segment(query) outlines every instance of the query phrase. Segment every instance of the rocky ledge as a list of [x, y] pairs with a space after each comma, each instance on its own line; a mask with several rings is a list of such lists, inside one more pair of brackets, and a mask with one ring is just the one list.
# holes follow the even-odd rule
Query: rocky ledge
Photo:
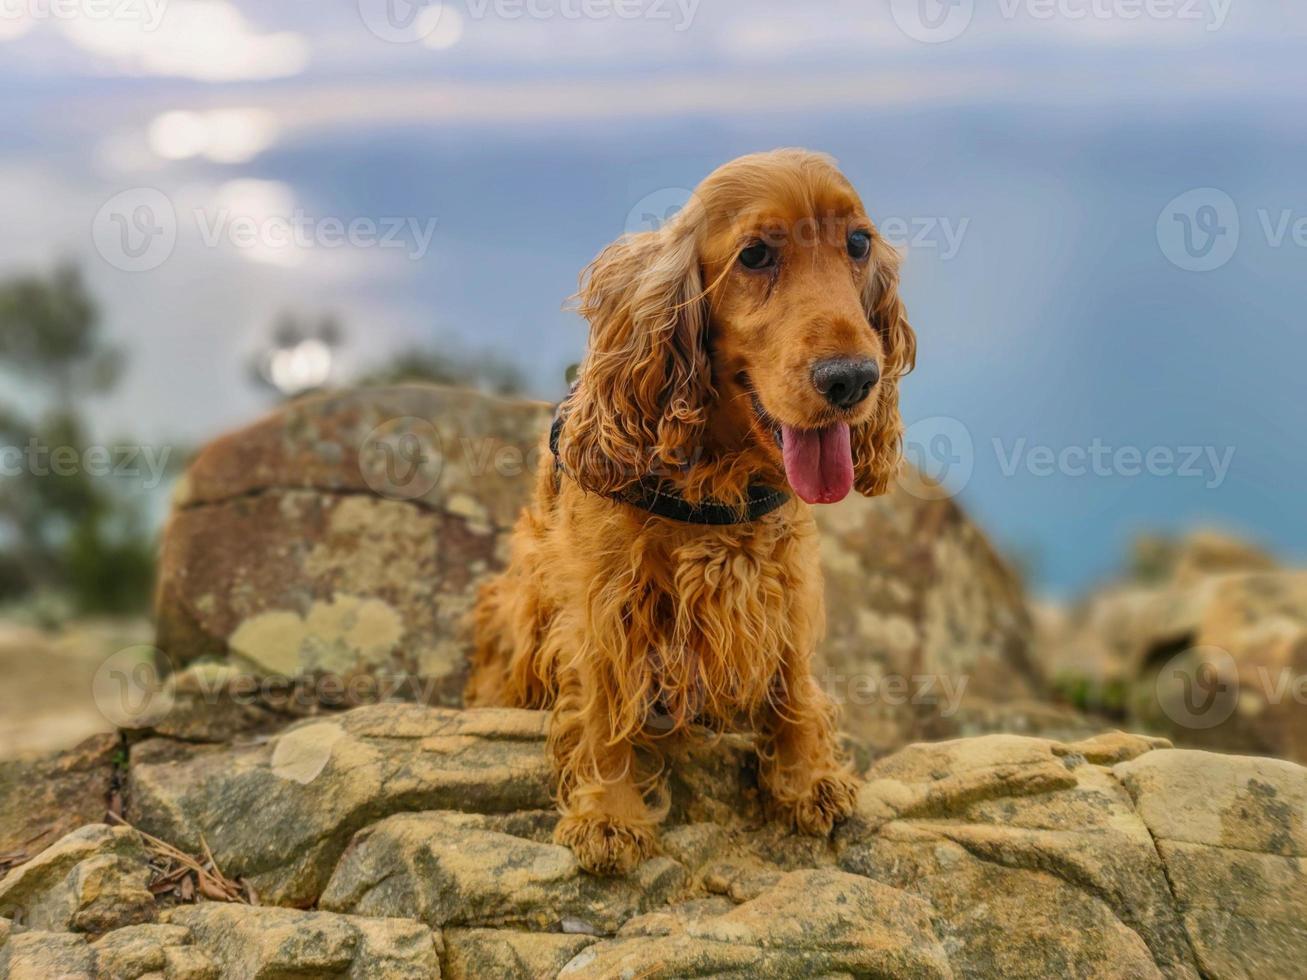
[[[910, 746], [871, 765], [856, 813], [828, 842], [794, 836], [764, 819], [747, 739], [728, 737], [674, 760], [662, 853], [625, 878], [601, 879], [582, 873], [570, 851], [552, 844], [541, 713], [381, 704], [304, 722], [247, 744], [201, 745], [157, 737], [135, 743], [119, 780], [127, 801], [122, 822], [92, 823], [62, 837], [0, 879], [0, 976], [49, 978], [518, 977], [1232, 977], [1297, 975], [1306, 959], [1307, 770], [1290, 763], [1175, 750], [1164, 741], [1116, 733], [1070, 743], [1005, 734]], [[207, 870], [195, 891], [172, 887], [179, 853]]]

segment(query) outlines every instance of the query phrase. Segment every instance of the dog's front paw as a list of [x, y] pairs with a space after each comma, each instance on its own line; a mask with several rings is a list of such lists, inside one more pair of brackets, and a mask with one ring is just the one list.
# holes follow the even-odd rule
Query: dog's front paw
[[601, 875], [622, 875], [631, 871], [642, 862], [657, 853], [657, 842], [654, 832], [647, 827], [626, 823], [607, 817], [567, 816], [560, 821], [555, 831], [555, 841], [571, 849], [584, 870]]
[[801, 833], [820, 837], [828, 836], [836, 823], [853, 814], [859, 786], [857, 780], [847, 773], [835, 772], [819, 778], [791, 804], [794, 822]]

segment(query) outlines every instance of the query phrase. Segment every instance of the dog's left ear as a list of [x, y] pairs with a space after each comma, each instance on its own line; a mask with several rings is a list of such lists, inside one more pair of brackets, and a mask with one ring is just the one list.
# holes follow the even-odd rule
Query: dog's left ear
[[589, 347], [567, 405], [558, 450], [563, 465], [588, 490], [603, 493], [618, 492], [650, 472], [672, 471], [693, 463], [707, 420], [711, 386], [711, 367], [706, 345], [707, 309], [699, 268], [698, 233], [699, 212], [692, 202], [661, 229], [628, 236], [607, 247], [583, 273], [577, 308], [590, 321]]
[[909, 323], [899, 291], [900, 254], [877, 233], [874, 237], [871, 258], [872, 268], [862, 297], [867, 318], [880, 337], [884, 353], [881, 381], [875, 390], [877, 398], [875, 415], [852, 433], [856, 489], [866, 496], [877, 496], [888, 492], [899, 473], [902, 456], [903, 424], [899, 408], [899, 381], [916, 366], [916, 336]]

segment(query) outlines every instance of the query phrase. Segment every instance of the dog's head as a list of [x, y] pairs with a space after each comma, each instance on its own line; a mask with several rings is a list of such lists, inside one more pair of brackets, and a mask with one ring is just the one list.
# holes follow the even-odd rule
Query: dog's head
[[739, 501], [751, 481], [784, 479], [808, 503], [837, 502], [854, 486], [865, 495], [885, 493], [898, 470], [902, 427], [898, 406], [898, 382], [914, 365], [916, 343], [898, 293], [899, 256], [878, 234], [851, 185], [827, 157], [793, 149], [739, 158], [706, 177], [685, 208], [659, 230], [626, 237], [605, 249], [583, 274], [578, 307], [591, 323], [590, 343], [559, 444], [563, 463], [588, 489], [614, 493], [648, 473], [680, 474], [689, 493]]

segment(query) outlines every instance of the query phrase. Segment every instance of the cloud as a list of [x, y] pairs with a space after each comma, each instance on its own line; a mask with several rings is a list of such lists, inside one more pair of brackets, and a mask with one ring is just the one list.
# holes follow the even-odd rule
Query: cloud
[[302, 72], [309, 61], [309, 43], [302, 35], [289, 31], [259, 33], [247, 21], [238, 8], [225, 0], [171, 0], [158, 17], [151, 18], [148, 4], [140, 8], [141, 17], [70, 17], [57, 22], [69, 40], [85, 51], [97, 55], [124, 73], [190, 78], [210, 82], [226, 82], [286, 77]]

